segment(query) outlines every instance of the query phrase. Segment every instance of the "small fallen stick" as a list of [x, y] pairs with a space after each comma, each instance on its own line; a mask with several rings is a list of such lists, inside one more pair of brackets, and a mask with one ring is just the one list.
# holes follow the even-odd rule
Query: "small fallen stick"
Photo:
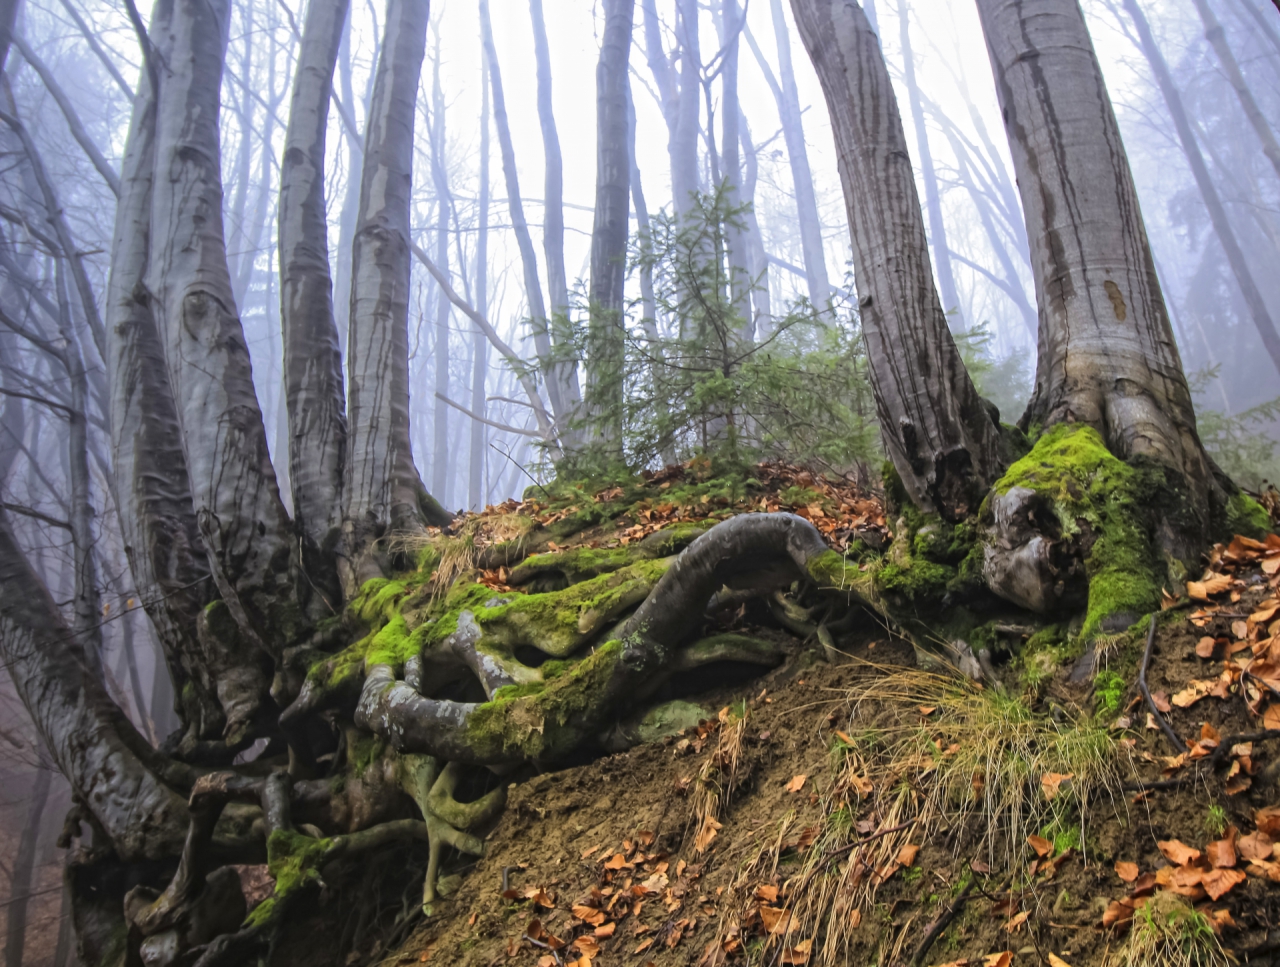
[[959, 913], [963, 908], [976, 884], [976, 876], [973, 876], [951, 904], [930, 926], [920, 944], [917, 948], [910, 961], [911, 967], [917, 967], [921, 964], [933, 944]]
[[1187, 753], [1189, 749], [1172, 728], [1157, 708], [1152, 697], [1147, 684], [1147, 671], [1152, 653], [1156, 630], [1156, 613], [1151, 613], [1150, 618], [1150, 626], [1143, 657], [1140, 667], [1138, 681], [1140, 690], [1148, 706], [1151, 715], [1164, 732], [1178, 753]]

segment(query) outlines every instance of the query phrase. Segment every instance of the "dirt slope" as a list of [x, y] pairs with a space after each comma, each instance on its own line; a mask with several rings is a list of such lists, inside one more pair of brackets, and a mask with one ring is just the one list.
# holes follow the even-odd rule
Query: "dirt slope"
[[[706, 724], [630, 751], [512, 784], [507, 809], [487, 839], [487, 854], [399, 947], [370, 959], [384, 964], [510, 965], [879, 964], [982, 964], [1227, 963], [1225, 951], [1251, 963], [1270, 963], [1280, 914], [1280, 845], [1280, 816], [1271, 697], [1280, 697], [1274, 595], [1280, 548], [1237, 543], [1217, 551], [1213, 576], [1159, 621], [1147, 677], [1155, 702], [1191, 751], [1178, 756], [1135, 687], [1146, 635], [1114, 635], [1096, 657], [1059, 653], [1050, 673], [1038, 676], [1035, 640], [1013, 643], [1001, 694], [919, 671], [911, 647], [871, 625], [834, 665], [807, 647], [759, 681], [691, 697], [707, 711]], [[1038, 771], [1056, 761], [1082, 764], [1059, 771]], [[1086, 714], [1101, 707], [1108, 721], [1092, 722]], [[1080, 745], [1096, 741], [1105, 762]]]

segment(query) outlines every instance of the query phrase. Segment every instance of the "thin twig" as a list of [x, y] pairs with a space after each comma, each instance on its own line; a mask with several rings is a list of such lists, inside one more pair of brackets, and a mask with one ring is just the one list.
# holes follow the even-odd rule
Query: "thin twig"
[[972, 877], [952, 903], [930, 926], [911, 959], [910, 964], [915, 967], [922, 963], [932, 945], [963, 908], [976, 884], [976, 877]]
[[1139, 673], [1138, 682], [1140, 690], [1149, 708], [1150, 713], [1169, 739], [1174, 748], [1180, 753], [1187, 753], [1189, 749], [1164, 718], [1154, 702], [1147, 684], [1147, 671], [1151, 657], [1157, 627], [1156, 620], [1157, 614], [1153, 612], [1150, 616], [1150, 628]]

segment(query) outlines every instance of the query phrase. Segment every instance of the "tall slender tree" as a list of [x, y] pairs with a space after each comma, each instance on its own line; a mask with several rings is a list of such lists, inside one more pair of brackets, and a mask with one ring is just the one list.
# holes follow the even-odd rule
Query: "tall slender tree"
[[885, 446], [908, 493], [918, 506], [956, 520], [974, 512], [1001, 469], [997, 428], [969, 378], [947, 326], [934, 284], [914, 175], [894, 92], [878, 41], [860, 5], [846, 0], [791, 0], [797, 25], [821, 81], [831, 118], [851, 234], [861, 320]]
[[634, 0], [608, 0], [605, 5], [605, 27], [596, 73], [597, 95], [597, 180], [590, 269], [589, 339], [587, 368], [590, 391], [588, 396], [599, 438], [612, 455], [621, 455], [622, 432], [624, 291], [630, 206], [631, 151], [629, 113], [629, 70]]

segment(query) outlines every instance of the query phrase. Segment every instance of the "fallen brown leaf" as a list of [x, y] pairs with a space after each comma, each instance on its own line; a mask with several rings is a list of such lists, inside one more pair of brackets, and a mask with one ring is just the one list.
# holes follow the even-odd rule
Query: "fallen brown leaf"
[[808, 777], [806, 774], [796, 774], [784, 787], [785, 791], [790, 792], [798, 792], [802, 789], [806, 782]]
[[1200, 850], [1191, 848], [1179, 840], [1159, 841], [1157, 845], [1161, 852], [1169, 861], [1177, 866], [1181, 866], [1199, 859], [1202, 855]]
[[1215, 869], [1204, 875], [1201, 884], [1208, 895], [1215, 901], [1246, 879], [1246, 874], [1242, 871], [1231, 869]]
[[1053, 850], [1053, 845], [1051, 841], [1037, 835], [1029, 835], [1027, 840], [1039, 857], [1047, 857]]
[[1134, 882], [1139, 876], [1139, 868], [1136, 863], [1124, 861], [1116, 862], [1114, 867], [1115, 871], [1121, 880], [1128, 883]]

